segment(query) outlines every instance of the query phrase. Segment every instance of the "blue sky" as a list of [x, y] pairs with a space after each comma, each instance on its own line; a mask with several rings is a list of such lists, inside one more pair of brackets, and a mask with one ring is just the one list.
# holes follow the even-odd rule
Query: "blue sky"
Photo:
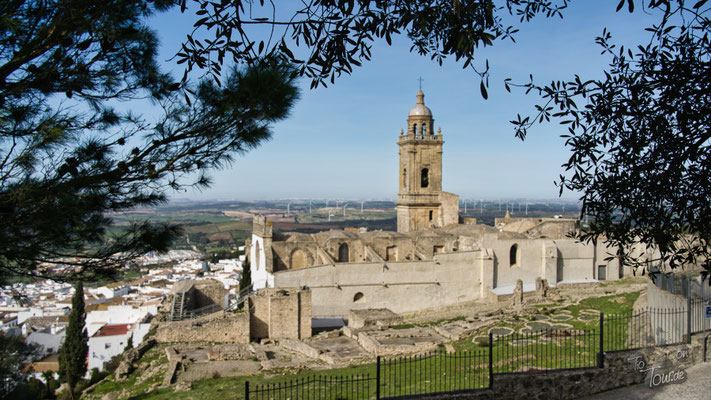
[[[563, 170], [560, 166], [569, 156], [560, 137], [562, 130], [556, 123], [536, 126], [524, 142], [515, 138], [510, 120], [518, 114], [531, 115], [538, 99], [521, 91], [506, 92], [503, 83], [505, 77], [524, 84], [531, 73], [538, 82], [569, 78], [577, 74], [584, 78], [599, 78], [610, 60], [593, 41], [606, 26], [616, 42], [625, 45], [644, 43], [649, 39], [645, 27], [656, 21], [656, 17], [641, 11], [615, 13], [617, 0], [574, 0], [562, 18], [539, 18], [533, 22], [520, 24], [515, 43], [500, 42], [479, 52], [480, 60], [488, 59], [491, 69], [489, 99], [484, 101], [479, 92], [479, 77], [450, 59], [441, 67], [430, 59], [409, 52], [410, 43], [405, 36], [397, 37], [389, 47], [384, 41], [374, 46], [372, 60], [327, 88], [309, 89], [309, 81], [301, 80], [302, 95], [288, 119], [273, 126], [273, 139], [243, 156], [238, 156], [231, 167], [211, 173], [215, 183], [207, 190], [173, 194], [175, 199], [233, 199], [242, 200], [299, 198], [394, 199], [397, 191], [397, 139], [401, 128], [405, 127], [408, 110], [415, 104], [418, 77], [422, 77], [426, 104], [433, 112], [436, 126], [441, 127], [445, 142], [443, 157], [443, 189], [467, 199], [501, 199], [512, 198], [549, 199], [558, 197], [558, 190], [553, 183]], [[181, 15], [176, 11], [154, 17], [150, 22], [161, 38], [161, 57], [167, 69], [181, 73], [181, 67], [168, 60], [179, 48], [180, 42], [191, 30], [193, 15]], [[567, 192], [563, 198], [576, 199], [577, 195]]]

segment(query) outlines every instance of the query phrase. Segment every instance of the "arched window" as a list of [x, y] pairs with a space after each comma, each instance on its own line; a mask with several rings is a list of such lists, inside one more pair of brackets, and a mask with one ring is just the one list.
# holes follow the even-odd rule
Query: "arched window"
[[415, 136], [416, 138], [417, 136], [417, 124], [413, 124], [413, 133]]
[[421, 172], [421, 187], [423, 188], [427, 188], [429, 185], [429, 172], [428, 168], [423, 168]]
[[423, 139], [426, 136], [427, 132], [427, 125], [425, 124], [423, 124], [422, 131]]
[[339, 247], [338, 254], [338, 262], [349, 262], [349, 249], [347, 244], [346, 243], [342, 243]]
[[308, 263], [307, 255], [302, 249], [297, 249], [292, 252], [291, 256], [290, 265], [290, 269], [300, 269], [306, 267]]
[[360, 303], [365, 302], [365, 298], [363, 293], [362, 292], [358, 292], [354, 295], [353, 302], [356, 303]]
[[515, 244], [511, 246], [510, 253], [510, 265], [512, 266], [516, 266], [517, 264], [518, 252], [518, 248], [517, 244]]
[[408, 187], [407, 176], [407, 170], [405, 169], [403, 169], [403, 186], [406, 191]]
[[432, 221], [433, 219], [433, 212], [431, 209], [429, 212], [429, 221]]

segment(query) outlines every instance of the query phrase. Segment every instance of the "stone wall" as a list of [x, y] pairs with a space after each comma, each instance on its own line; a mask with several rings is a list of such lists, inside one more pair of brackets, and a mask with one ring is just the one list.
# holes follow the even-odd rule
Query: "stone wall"
[[160, 324], [156, 332], [156, 340], [160, 343], [183, 342], [203, 342], [226, 343], [249, 343], [249, 314], [243, 312], [239, 313], [223, 312], [191, 320], [172, 322], [165, 322]]
[[347, 317], [350, 309], [388, 308], [397, 313], [405, 313], [459, 304], [480, 298], [482, 271], [489, 270], [491, 259], [481, 259], [482, 251], [437, 254], [432, 260], [376, 263], [354, 263], [312, 267], [299, 270], [280, 271], [275, 274], [275, 286], [280, 287], [296, 287], [309, 286], [313, 300], [313, 317]]
[[254, 339], [270, 338], [277, 339], [285, 338], [296, 339], [303, 339], [311, 336], [311, 294], [309, 290], [302, 290], [294, 288], [285, 288], [281, 289], [263, 289], [256, 294], [247, 298], [250, 312], [250, 336]]
[[453, 224], [457, 224], [459, 221], [459, 197], [458, 195], [446, 192], [442, 192], [440, 195], [441, 209], [441, 213], [442, 217], [441, 222], [441, 226], [445, 226]]
[[214, 304], [218, 305], [224, 309], [226, 307], [227, 291], [222, 283], [218, 281], [210, 279], [203, 280], [194, 281], [193, 289], [195, 292], [191, 293], [193, 300], [192, 308], [199, 308]]

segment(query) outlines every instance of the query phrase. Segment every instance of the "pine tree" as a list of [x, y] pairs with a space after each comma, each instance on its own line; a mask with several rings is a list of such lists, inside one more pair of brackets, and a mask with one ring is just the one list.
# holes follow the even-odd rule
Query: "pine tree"
[[60, 352], [59, 361], [59, 373], [62, 379], [68, 383], [71, 398], [74, 399], [74, 391], [77, 385], [86, 373], [87, 369], [88, 339], [87, 332], [85, 328], [85, 310], [83, 285], [80, 280], [75, 287], [75, 293], [72, 300], [72, 309], [69, 316], [69, 321], [64, 342]]
[[250, 264], [248, 259], [247, 258], [243, 264], [243, 268], [242, 275], [241, 277], [239, 286], [240, 292], [245, 288], [249, 287], [251, 289], [252, 285], [251, 276], [251, 269]]

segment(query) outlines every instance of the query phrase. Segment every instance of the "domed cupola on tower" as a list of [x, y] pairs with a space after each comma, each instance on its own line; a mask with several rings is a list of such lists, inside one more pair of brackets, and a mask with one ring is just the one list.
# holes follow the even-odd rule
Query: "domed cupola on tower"
[[441, 131], [434, 132], [434, 121], [431, 110], [424, 103], [424, 93], [419, 89], [415, 106], [410, 109], [407, 121], [407, 132], [402, 131], [398, 141], [399, 151], [399, 175], [400, 179], [397, 206], [397, 216], [398, 231], [402, 233], [424, 229], [441, 227], [458, 221], [458, 196], [442, 191], [442, 147], [443, 143]]
[[415, 106], [410, 109], [408, 116], [408, 134], [412, 134], [416, 137], [421, 138], [434, 135], [433, 124], [433, 119], [431, 110], [424, 104], [424, 93], [420, 89], [417, 94], [417, 101]]

